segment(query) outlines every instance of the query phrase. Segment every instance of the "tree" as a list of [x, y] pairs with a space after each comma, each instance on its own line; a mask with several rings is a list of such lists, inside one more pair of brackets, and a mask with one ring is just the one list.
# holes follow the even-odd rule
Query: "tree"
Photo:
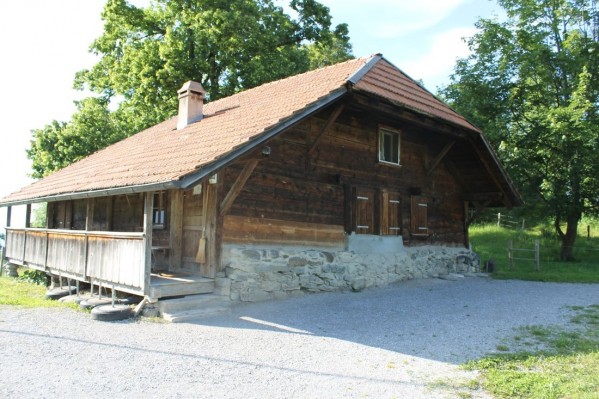
[[43, 176], [113, 142], [173, 116], [177, 109], [176, 90], [187, 80], [200, 81], [207, 91], [208, 100], [214, 100], [274, 80], [351, 58], [347, 25], [341, 24], [332, 29], [329, 9], [315, 0], [290, 0], [290, 8], [298, 15], [293, 19], [270, 0], [155, 0], [146, 8], [135, 7], [124, 0], [108, 0], [103, 12], [104, 33], [91, 44], [90, 51], [100, 56], [100, 60], [91, 69], [78, 72], [75, 78], [75, 88], [92, 90], [96, 97], [80, 103], [73, 120], [67, 123], [54, 121], [42, 129], [33, 131], [33, 140], [28, 155], [33, 161], [34, 177]]
[[561, 240], [561, 260], [572, 260], [578, 223], [583, 214], [599, 214], [599, 14], [595, 0], [497, 0], [507, 13], [507, 21], [480, 19], [477, 24], [478, 31], [468, 42], [472, 54], [458, 61], [449, 85], [441, 93], [458, 110], [483, 129], [496, 147], [510, 174], [514, 177], [528, 202], [542, 201], [544, 208], [553, 220], [556, 232]]
[[69, 123], [54, 120], [42, 129], [32, 130], [32, 139], [26, 156], [33, 161], [33, 170], [32, 177], [41, 178], [51, 172], [65, 167], [91, 153], [125, 137], [130, 132], [123, 128], [119, 129], [117, 120], [120, 113], [111, 113], [108, 109], [104, 100], [91, 97], [76, 103], [77, 111]]

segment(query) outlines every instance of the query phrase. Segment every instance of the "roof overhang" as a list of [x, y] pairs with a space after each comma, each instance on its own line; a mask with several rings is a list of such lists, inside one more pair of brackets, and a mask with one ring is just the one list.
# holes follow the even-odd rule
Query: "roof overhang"
[[168, 182], [112, 188], [108, 189], [92, 190], [80, 192], [65, 193], [56, 195], [40, 197], [24, 200], [19, 200], [0, 203], [0, 207], [5, 207], [29, 204], [81, 199], [103, 197], [117, 195], [122, 195], [149, 192], [163, 190], [179, 188], [177, 182], [173, 181], [168, 181]]
[[64, 193], [60, 194], [6, 202], [0, 202], [0, 207], [14, 206], [27, 204], [91, 198], [148, 192], [172, 189], [186, 189], [194, 186], [217, 172], [237, 159], [253, 150], [287, 129], [338, 100], [348, 92], [347, 87], [341, 87], [289, 117], [276, 124], [254, 138], [206, 165], [197, 171], [177, 180], [148, 184], [78, 192]]

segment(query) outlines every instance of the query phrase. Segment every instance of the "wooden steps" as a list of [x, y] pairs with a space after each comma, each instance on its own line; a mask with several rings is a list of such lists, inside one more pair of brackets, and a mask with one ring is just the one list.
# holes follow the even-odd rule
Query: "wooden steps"
[[166, 320], [172, 322], [183, 322], [201, 318], [230, 312], [231, 303], [228, 297], [219, 295], [209, 294], [200, 294], [196, 295], [189, 295], [182, 298], [166, 298], [158, 301], [157, 306], [161, 316]]
[[207, 278], [199, 276], [187, 276], [183, 275], [166, 277], [160, 275], [152, 274], [151, 279], [150, 298], [157, 300], [161, 298], [187, 296], [185, 295], [203, 294], [212, 293], [215, 286], [214, 279]]

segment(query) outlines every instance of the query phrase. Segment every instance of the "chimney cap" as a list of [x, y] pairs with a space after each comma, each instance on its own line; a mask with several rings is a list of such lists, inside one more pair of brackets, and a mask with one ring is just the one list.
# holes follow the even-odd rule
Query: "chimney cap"
[[191, 81], [192, 80], [185, 82], [181, 88], [177, 91], [178, 95], [181, 96], [189, 92], [199, 95], [203, 97], [206, 93], [206, 91], [203, 87], [199, 82]]

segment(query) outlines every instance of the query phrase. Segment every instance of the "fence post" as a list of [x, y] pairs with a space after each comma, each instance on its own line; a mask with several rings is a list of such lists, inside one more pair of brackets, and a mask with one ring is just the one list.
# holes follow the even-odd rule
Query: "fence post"
[[524, 230], [525, 230], [525, 220], [523, 217], [522, 222], [521, 229]]
[[535, 271], [538, 272], [540, 271], [540, 249], [539, 240], [535, 240], [535, 244], [534, 248], [535, 252], [534, 251], [535, 259]]
[[501, 219], [501, 213], [498, 213], [497, 216], [497, 226], [500, 227]]
[[508, 254], [509, 268], [512, 269], [513, 263], [513, 242], [511, 239], [509, 242], [508, 250]]

